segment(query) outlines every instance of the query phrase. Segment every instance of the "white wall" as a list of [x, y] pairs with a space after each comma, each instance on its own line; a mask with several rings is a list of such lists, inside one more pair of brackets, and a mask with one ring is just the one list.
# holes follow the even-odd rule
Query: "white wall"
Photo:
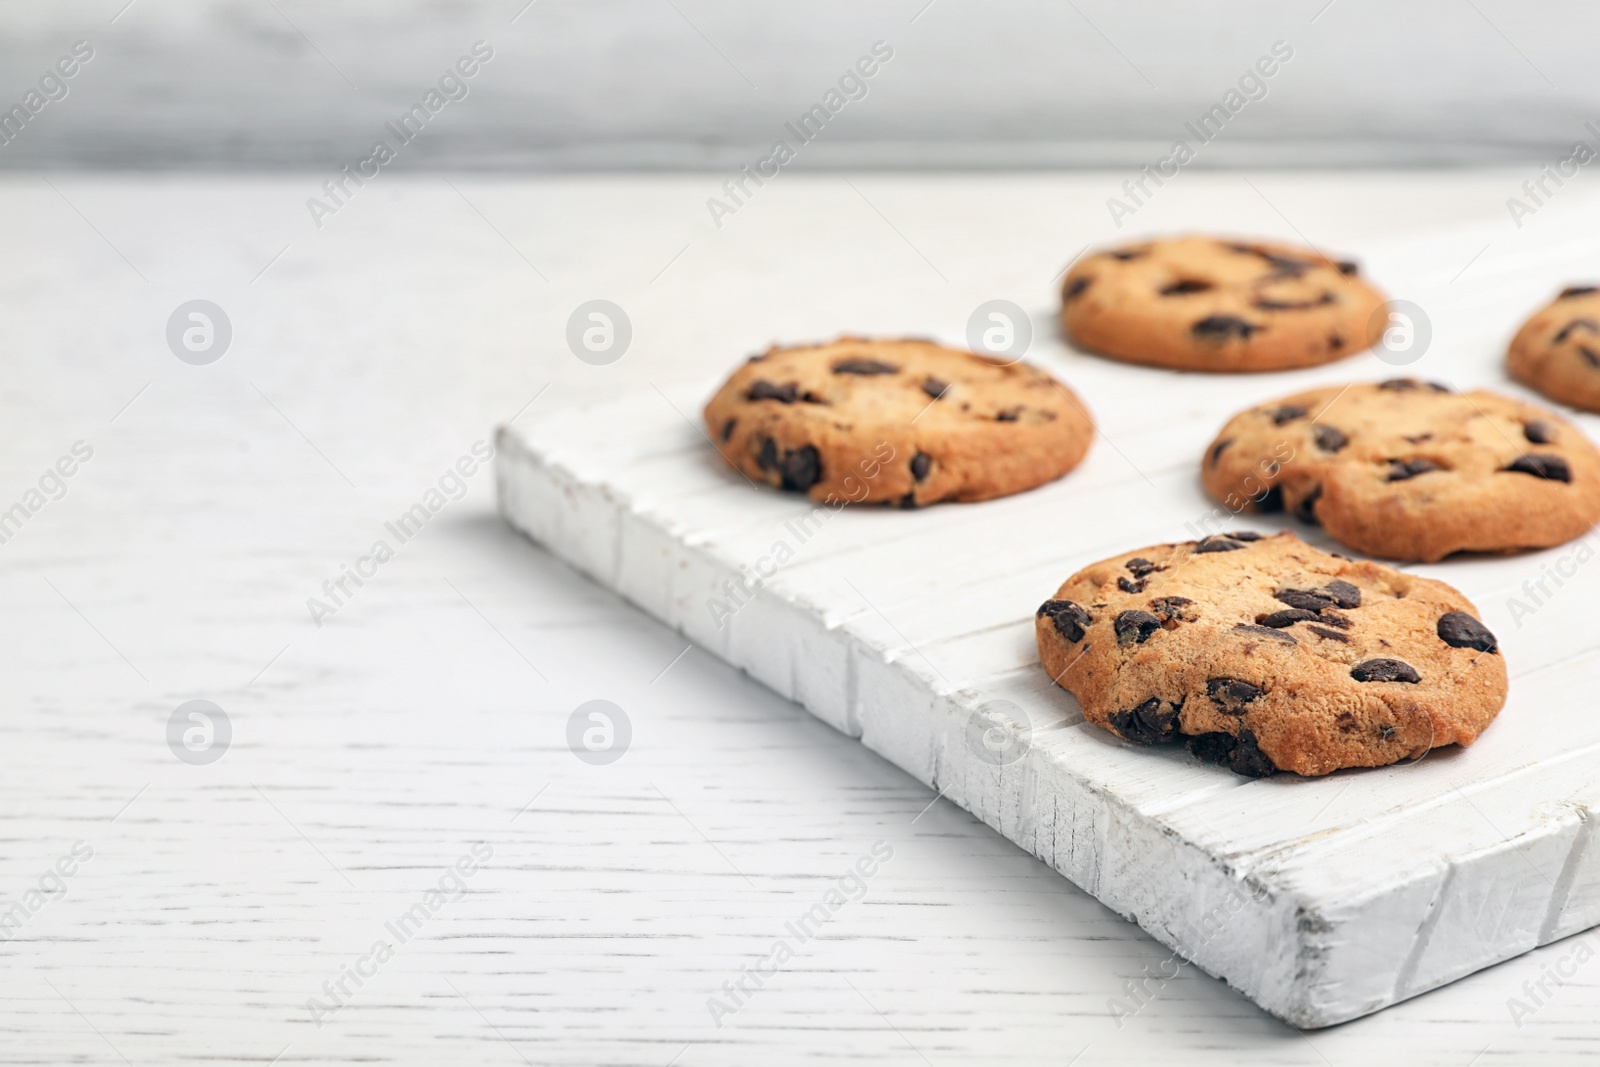
[[1556, 158], [1600, 116], [1600, 70], [1589, 55], [1600, 36], [1600, 7], [1571, 0], [1535, 4], [1510, 0], [1324, 0], [1209, 2], [1171, 0], [831, 0], [534, 0], [348, 0], [134, 0], [9, 1], [0, 5], [0, 99], [8, 108], [74, 40], [89, 40], [96, 56], [0, 153], [0, 166], [336, 165], [364, 154], [376, 136], [480, 38], [495, 50], [463, 101], [448, 105], [406, 151], [412, 163], [549, 168], [625, 167], [722, 168], [753, 159], [880, 39], [895, 55], [803, 154], [801, 166], [970, 167], [1129, 165], [1154, 159], [1279, 39], [1294, 55], [1200, 156], [1200, 164], [1445, 162]]

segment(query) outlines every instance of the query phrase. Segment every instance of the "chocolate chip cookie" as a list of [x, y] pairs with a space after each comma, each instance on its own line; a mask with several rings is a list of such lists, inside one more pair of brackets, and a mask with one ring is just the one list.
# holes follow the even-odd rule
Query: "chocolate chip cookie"
[[913, 508], [941, 501], [979, 501], [1023, 491], [1060, 477], [1080, 463], [1094, 435], [1094, 424], [1076, 394], [1045, 372], [1027, 364], [1005, 363], [920, 340], [874, 340], [846, 336], [827, 344], [770, 349], [739, 368], [704, 407], [709, 436], [726, 461], [751, 479], [827, 502], [882, 502]]
[[1410, 378], [1305, 391], [1234, 415], [1210, 445], [1201, 463], [1204, 488], [1232, 513], [1286, 511], [1304, 521], [1321, 524], [1333, 538], [1359, 551], [1391, 559], [1434, 561], [1458, 551], [1503, 552], [1556, 545], [1583, 534], [1600, 519], [1600, 453], [1576, 426], [1542, 408], [1483, 390], [1456, 394], [1446, 386]]
[[1564, 289], [1556, 300], [1533, 315], [1517, 332], [1508, 351], [1507, 368], [1513, 377], [1554, 400], [1589, 411], [1600, 412], [1600, 286], [1575, 286]]
[[1379, 766], [1419, 757], [1432, 747], [1472, 744], [1503, 707], [1508, 674], [1495, 637], [1478, 619], [1473, 605], [1453, 587], [1369, 561], [1350, 561], [1313, 548], [1286, 531], [1274, 536], [1240, 532], [1137, 549], [1091, 565], [1073, 575], [1036, 613], [1036, 635], [1041, 663], [1058, 685], [1074, 693], [1089, 721], [1141, 746], [1184, 739], [1193, 755], [1251, 777], [1283, 770], [1314, 777], [1345, 767]]
[[1354, 262], [1330, 260], [1310, 249], [1272, 243], [1190, 236], [1139, 243], [1087, 254], [1068, 271], [1063, 284], [1062, 324], [1067, 335], [1078, 346], [1127, 362], [1201, 371], [1232, 372], [1268, 371], [1319, 365], [1372, 347], [1387, 324], [1383, 295], [1359, 278]]

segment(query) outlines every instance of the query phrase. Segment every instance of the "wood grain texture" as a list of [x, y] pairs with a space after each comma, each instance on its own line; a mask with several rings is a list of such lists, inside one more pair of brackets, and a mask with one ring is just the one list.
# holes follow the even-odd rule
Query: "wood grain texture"
[[[757, 346], [854, 330], [928, 333], [958, 344], [971, 307], [1003, 295], [1036, 314], [1036, 357], [1073, 382], [1107, 417], [1087, 475], [1111, 493], [1137, 475], [1182, 484], [1185, 445], [1153, 413], [1103, 400], [1162, 380], [1071, 352], [1047, 329], [1052, 277], [1084, 242], [1104, 239], [1102, 200], [1115, 176], [899, 179], [865, 175], [851, 179], [944, 273], [943, 281], [841, 181], [794, 177], [719, 236], [702, 230], [703, 179], [526, 181], [390, 176], [318, 233], [302, 214], [309, 175], [227, 178], [51, 175], [0, 178], [0, 304], [6, 320], [0, 502], [14, 503], [76, 439], [96, 448], [69, 488], [0, 548], [5, 774], [0, 777], [0, 909], [19, 900], [79, 839], [95, 849], [67, 888], [0, 947], [0, 1063], [567, 1064], [942, 1063], [1215, 1064], [1506, 1063], [1578, 1058], [1596, 1048], [1600, 979], [1567, 938], [1351, 1024], [1302, 1036], [1192, 966], [1154, 985], [1148, 1006], [1118, 1027], [1107, 1002], [1162, 968], [1171, 951], [949, 801], [734, 669], [689, 642], [514, 534], [497, 516], [485, 471], [319, 630], [304, 605], [469, 448], [546, 387], [518, 427], [638, 388], [700, 382]], [[1294, 239], [1278, 208], [1322, 246], [1362, 255], [1371, 273], [1432, 309], [1433, 290], [1462, 294], [1418, 371], [1444, 377], [1455, 359], [1488, 368], [1521, 311], [1588, 270], [1595, 203], [1575, 185], [1520, 232], [1502, 214], [1510, 174], [1188, 176], [1138, 220], [1154, 229], [1200, 224]], [[493, 860], [319, 1030], [304, 1007], [477, 841], [494, 846]], [[877, 839], [896, 849], [867, 889], [719, 1029], [706, 1002], [772, 946]], [[574, 360], [562, 336], [572, 308], [600, 295], [624, 304], [637, 326], [634, 350], [605, 369]], [[234, 320], [234, 348], [210, 368], [179, 364], [161, 337], [174, 306], [196, 296], [218, 301]], [[1480, 599], [1520, 676], [1574, 659], [1588, 632], [1532, 640], [1506, 618], [1505, 600], [1550, 557], [1537, 556]], [[192, 698], [216, 700], [233, 718], [234, 747], [209, 768], [180, 764], [163, 740], [169, 714]], [[619, 703], [634, 722], [633, 749], [609, 768], [580, 764], [564, 741], [571, 711], [596, 697]], [[1201, 412], [1235, 403], [1221, 382], [1184, 378], [1186, 403]], [[1313, 828], [1369, 801], [1354, 787], [1304, 818]], [[1512, 1018], [1507, 1001], [1541, 979], [1549, 993], [1531, 1016]], [[1248, 843], [1252, 811], [1211, 808], [1207, 817]], [[952, 663], [993, 655], [972, 642], [925, 650]], [[725, 499], [723, 520], [784, 498]], [[1056, 574], [1038, 559], [1019, 587]], [[918, 618], [895, 619], [921, 645]]]
[[[1096, 393], [1100, 419], [1143, 422], [1140, 446], [1165, 458], [1148, 467], [1107, 448], [1071, 476], [1029, 493], [970, 507], [844, 508], [763, 492], [723, 462], [690, 416], [717, 383], [671, 393], [647, 389], [598, 408], [551, 415], [498, 436], [501, 514], [539, 543], [978, 816], [1190, 960], [1297, 1027], [1321, 1028], [1374, 1011], [1600, 922], [1600, 895], [1580, 873], [1598, 864], [1588, 829], [1600, 782], [1589, 760], [1600, 744], [1585, 698], [1597, 645], [1585, 622], [1589, 582], [1576, 545], [1545, 552], [1543, 568], [1565, 555], [1557, 597], [1529, 620], [1514, 612], [1505, 647], [1516, 681], [1503, 718], [1470, 752], [1453, 748], [1387, 768], [1257, 782], [1197, 764], [1181, 748], [1155, 753], [1109, 740], [1035, 667], [1034, 610], [1068, 574], [1106, 555], [1185, 537], [1179, 522], [1209, 513], [1194, 472], [1207, 441], [1247, 395], [1262, 403], [1285, 391], [1262, 378], [1204, 386], [1171, 374], [1131, 391]], [[1530, 556], [1511, 555], [1423, 567], [1475, 597], [1495, 630], [1508, 626], [1491, 596], [1528, 572]], [[1503, 380], [1499, 359], [1451, 364], [1448, 381], [1460, 389]], [[1191, 536], [1244, 525], [1298, 525], [1219, 515], [1204, 523], [1190, 519]], [[1463, 299], [1440, 292], [1430, 305], [1440, 318], [1470, 314]], [[1540, 647], [1555, 660], [1532, 672], [1516, 660], [1520, 647]], [[995, 728], [1020, 737], [1001, 757], [979, 740]], [[1305, 375], [1333, 382], [1353, 374], [1346, 362]], [[1227, 406], [1194, 404], [1195, 393], [1237, 398]]]
[[[1174, 517], [1198, 511], [1193, 468], [1221, 412], [1187, 411], [1180, 391], [1154, 389], [1134, 399], [1176, 458], [1147, 492], [1105, 453], [1078, 474], [1030, 493], [974, 507], [820, 509], [805, 498], [765, 495], [725, 466], [681, 413], [696, 408], [694, 392], [648, 393], [501, 434], [497, 472], [503, 515], [534, 539], [972, 812], [1180, 952], [1296, 1026], [1322, 1027], [1358, 1016], [1600, 922], [1600, 898], [1570, 874], [1595, 863], [1587, 829], [1597, 781], [1588, 757], [1600, 746], [1584, 700], [1593, 636], [1582, 627], [1583, 600], [1554, 604], [1506, 646], [1510, 658], [1524, 641], [1558, 647], [1564, 661], [1519, 679], [1505, 716], [1479, 745], [1388, 768], [1256, 783], [1194, 762], [1181, 749], [1156, 753], [1117, 743], [1085, 724], [1078, 706], [1035, 668], [1033, 608], [1068, 574], [1101, 556], [1169, 539]], [[1447, 564], [1432, 570], [1481, 598], [1528, 567], [1524, 557]], [[981, 741], [995, 727], [1018, 733], [1016, 748], [997, 755]], [[1491, 368], [1457, 368], [1475, 379], [1494, 376]], [[1357, 795], [1317, 820], [1347, 790]]]

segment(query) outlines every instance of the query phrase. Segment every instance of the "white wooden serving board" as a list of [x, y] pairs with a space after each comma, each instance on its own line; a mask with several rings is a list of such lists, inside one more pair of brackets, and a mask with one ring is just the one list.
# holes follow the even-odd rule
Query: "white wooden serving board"
[[[1213, 508], [1198, 488], [1197, 457], [1225, 417], [1241, 407], [1316, 384], [1396, 375], [1369, 353], [1313, 372], [1245, 377], [1181, 375], [1097, 361], [1043, 337], [1030, 355], [1080, 390], [1103, 430], [1084, 465], [1057, 483], [1003, 501], [922, 509], [846, 508], [803, 537], [810, 501], [753, 486], [724, 466], [699, 429], [698, 409], [713, 385], [636, 391], [598, 408], [548, 413], [500, 430], [497, 472], [501, 512], [509, 522], [552, 552], [959, 804], [1179, 953], [1294, 1026], [1321, 1027], [1364, 1015], [1600, 922], [1600, 856], [1589, 811], [1600, 794], [1600, 718], [1594, 707], [1599, 639], [1589, 615], [1600, 586], [1591, 540], [1519, 557], [1464, 559], [1416, 569], [1465, 590], [1501, 639], [1513, 682], [1507, 709], [1474, 748], [1440, 750], [1413, 764], [1306, 779], [1287, 774], [1253, 781], [1195, 762], [1181, 749], [1138, 749], [1084, 723], [1078, 705], [1037, 666], [1033, 611], [1081, 564], [1151, 543], [1190, 537]], [[1518, 318], [1551, 293], [1551, 279], [1591, 276], [1585, 244], [1528, 246], [1541, 265], [1536, 279], [1448, 278], [1479, 240], [1467, 232], [1439, 253], [1404, 241], [1366, 256], [1367, 269], [1425, 306], [1435, 325], [1435, 348], [1403, 373], [1519, 393], [1499, 372], [1498, 354]], [[730, 618], [709, 604], [734, 605], [727, 583], [793, 553]], [[1012, 762], [983, 745], [996, 723], [1027, 740]], [[1310, 541], [1335, 548], [1315, 531], [1272, 516], [1229, 521], [1220, 528], [1293, 526]], [[1523, 587], [1554, 570], [1565, 576], [1537, 598]]]

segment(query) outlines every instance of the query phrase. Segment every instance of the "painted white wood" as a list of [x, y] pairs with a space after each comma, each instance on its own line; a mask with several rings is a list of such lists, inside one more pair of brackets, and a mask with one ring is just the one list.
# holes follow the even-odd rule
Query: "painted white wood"
[[[1475, 748], [1435, 753], [1417, 763], [1306, 780], [1285, 776], [1257, 783], [1193, 763], [1185, 753], [1139, 750], [1086, 725], [1070, 696], [1050, 686], [1036, 665], [1032, 612], [1073, 569], [1102, 556], [1175, 537], [1207, 511], [1194, 469], [1203, 446], [1243, 397], [1286, 391], [1282, 378], [1208, 380], [1101, 365], [1094, 388], [1076, 379], [1107, 431], [1083, 468], [1053, 485], [1002, 501], [908, 512], [886, 508], [833, 510], [753, 487], [724, 465], [689, 419], [716, 383], [636, 394], [600, 407], [528, 421], [500, 432], [497, 479], [506, 520], [577, 567], [970, 811], [1189, 959], [1297, 1027], [1324, 1027], [1374, 1011], [1599, 922], [1589, 810], [1600, 796], [1600, 730], [1590, 704], [1596, 647], [1586, 594], [1600, 579], [1581, 568], [1558, 598], [1527, 620], [1507, 616], [1506, 592], [1576, 546], [1534, 555], [1454, 561], [1421, 569], [1462, 587], [1503, 635], [1514, 684], [1506, 712]], [[978, 742], [998, 700], [1013, 702], [1030, 739], [1025, 759], [998, 767]], [[1482, 295], [1442, 289], [1427, 304], [1436, 318], [1471, 319]], [[1464, 387], [1499, 380], [1496, 361], [1452, 362], [1451, 380]], [[1372, 257], [1380, 276], [1403, 265], [1408, 248], [1395, 246]], [[747, 605], [735, 583], [774, 567]], [[1135, 450], [1156, 462], [1135, 462], [1115, 446], [1137, 425]], [[1303, 376], [1332, 381], [1353, 372], [1348, 364]], [[1245, 518], [1207, 529], [1289, 524]]]

